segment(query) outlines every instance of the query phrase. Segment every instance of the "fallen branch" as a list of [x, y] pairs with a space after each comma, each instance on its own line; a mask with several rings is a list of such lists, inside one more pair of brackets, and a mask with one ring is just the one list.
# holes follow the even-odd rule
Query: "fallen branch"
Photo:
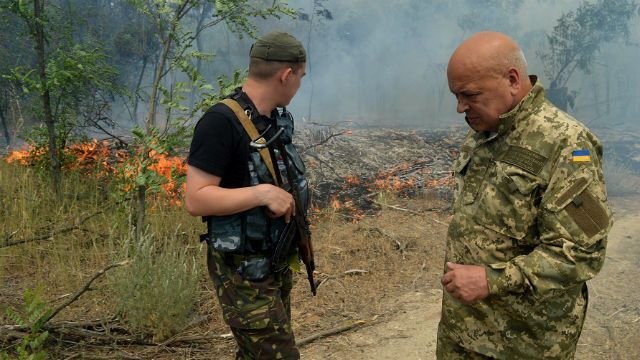
[[367, 270], [357, 269], [350, 269], [352, 270], [348, 270], [343, 273], [345, 275], [361, 274], [365, 274], [369, 272]]
[[304, 154], [309, 150], [323, 145], [329, 142], [332, 138], [348, 134], [352, 134], [350, 130], [346, 130], [336, 133], [332, 132], [322, 139], [316, 143], [308, 146], [301, 149], [300, 154]]
[[180, 343], [185, 343], [204, 342], [217, 339], [227, 340], [229, 339], [233, 339], [233, 333], [228, 333], [224, 334], [214, 334], [192, 335], [176, 337], [166, 344], [164, 343], [158, 345], [164, 346], [168, 346], [169, 344]]
[[428, 218], [431, 220], [435, 222], [444, 226], [448, 226], [448, 224], [439, 220], [431, 218]]
[[396, 205], [392, 205], [384, 203], [383, 203], [376, 201], [372, 201], [375, 203], [381, 206], [389, 207], [390, 208], [401, 211], [411, 213], [417, 215], [423, 215], [423, 213], [407, 209], [403, 208], [400, 207]]
[[358, 269], [352, 269], [345, 271], [341, 274], [336, 276], [330, 275], [319, 282], [316, 287], [318, 288], [319, 287], [324, 283], [329, 280], [342, 278], [346, 276], [353, 275], [367, 274], [369, 272], [368, 270]]
[[361, 326], [367, 323], [366, 321], [362, 320], [358, 320], [339, 327], [322, 331], [319, 332], [302, 339], [295, 344], [300, 347], [310, 343], [318, 339], [326, 337], [347, 331]]
[[72, 225], [57, 229], [51, 230], [50, 232], [32, 237], [19, 240], [8, 243], [10, 239], [17, 231], [5, 237], [4, 244], [0, 248], [10, 247], [26, 243], [31, 242], [42, 240], [46, 240], [51, 238], [55, 235], [67, 233], [74, 230], [79, 229], [87, 220], [104, 212], [107, 209], [102, 209], [94, 213], [88, 215], [73, 223]]
[[57, 307], [49, 316], [43, 319], [42, 324], [45, 324], [54, 317], [62, 310], [78, 299], [82, 294], [88, 290], [92, 282], [105, 273], [109, 270], [113, 268], [121, 266], [126, 265], [131, 261], [126, 260], [117, 263], [111, 264], [107, 266], [93, 275], [89, 281], [85, 283], [83, 287], [77, 291], [74, 295], [62, 304]]
[[179, 334], [185, 332], [185, 331], [202, 323], [211, 319], [211, 315], [206, 315], [195, 319], [181, 329], [173, 336], [161, 343], [160, 346], [167, 346], [172, 343], [181, 341], [179, 339], [178, 333]]

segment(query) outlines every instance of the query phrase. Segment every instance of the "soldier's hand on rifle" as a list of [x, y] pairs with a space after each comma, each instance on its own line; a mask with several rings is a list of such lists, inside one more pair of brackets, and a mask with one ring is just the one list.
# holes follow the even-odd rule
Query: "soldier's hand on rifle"
[[285, 216], [285, 222], [288, 223], [295, 212], [295, 202], [293, 196], [288, 192], [276, 186], [269, 184], [261, 184], [255, 187], [261, 200], [261, 204], [268, 207], [268, 215], [273, 218], [277, 218], [281, 216]]
[[448, 271], [441, 277], [441, 282], [447, 292], [464, 304], [471, 304], [479, 300], [486, 298], [489, 294], [489, 290], [487, 280], [486, 270], [483, 266], [471, 265], [464, 265], [447, 262]]

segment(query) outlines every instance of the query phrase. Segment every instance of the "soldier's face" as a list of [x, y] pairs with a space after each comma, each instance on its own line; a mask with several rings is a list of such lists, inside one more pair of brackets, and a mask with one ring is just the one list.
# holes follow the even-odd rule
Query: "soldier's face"
[[470, 127], [476, 131], [497, 131], [500, 121], [499, 117], [509, 111], [514, 107], [514, 95], [508, 77], [501, 77], [493, 75], [476, 74], [460, 71], [448, 71], [448, 79], [450, 91], [455, 95], [457, 102], [457, 113], [465, 113], [465, 119]]

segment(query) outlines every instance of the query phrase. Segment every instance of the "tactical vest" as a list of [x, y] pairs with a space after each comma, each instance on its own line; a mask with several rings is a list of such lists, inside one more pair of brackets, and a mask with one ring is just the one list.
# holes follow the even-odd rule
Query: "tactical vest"
[[[273, 270], [273, 266], [279, 264], [270, 264], [274, 249], [285, 233], [294, 233], [288, 231], [283, 217], [273, 219], [267, 216], [267, 206], [261, 206], [240, 213], [222, 216], [207, 216], [202, 219], [207, 222], [208, 232], [205, 236], [210, 248], [236, 259], [241, 259], [238, 270], [243, 277], [253, 280], [257, 280], [262, 278]], [[276, 117], [276, 129], [269, 129], [263, 137], [268, 141], [282, 128], [281, 136], [268, 146], [270, 157], [274, 167], [276, 178], [275, 180], [257, 148], [250, 147], [250, 150], [244, 186], [255, 186], [261, 184], [277, 184], [286, 191], [293, 191], [289, 182], [290, 176], [296, 184], [299, 191], [305, 214], [310, 205], [308, 182], [304, 176], [305, 166], [292, 141], [294, 127], [293, 116], [284, 108]], [[250, 111], [256, 111], [240, 97], [241, 93], [237, 92], [231, 97], [238, 102], [242, 108]], [[290, 254], [296, 253], [295, 242], [291, 241], [290, 249], [285, 250]], [[236, 127], [246, 134], [238, 119]], [[286, 154], [282, 154], [279, 148], [284, 148]], [[288, 160], [288, 169], [283, 156]], [[290, 169], [291, 176], [287, 173]]]

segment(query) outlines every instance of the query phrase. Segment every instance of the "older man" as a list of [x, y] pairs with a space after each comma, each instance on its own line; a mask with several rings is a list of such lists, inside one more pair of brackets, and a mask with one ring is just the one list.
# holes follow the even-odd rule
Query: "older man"
[[465, 120], [471, 128], [453, 165], [457, 184], [454, 203], [454, 215], [448, 230], [445, 271], [441, 281], [445, 289], [438, 335], [437, 355], [439, 359], [567, 359], [573, 357], [587, 310], [587, 281], [597, 274], [603, 264], [608, 232], [612, 223], [611, 213], [606, 204], [606, 193], [602, 170], [602, 145], [585, 126], [557, 108], [545, 98], [544, 89], [535, 76], [528, 76], [527, 65], [521, 50], [511, 38], [497, 32], [481, 32], [464, 41], [451, 56], [447, 71], [449, 86], [457, 101], [457, 111], [465, 114]]

